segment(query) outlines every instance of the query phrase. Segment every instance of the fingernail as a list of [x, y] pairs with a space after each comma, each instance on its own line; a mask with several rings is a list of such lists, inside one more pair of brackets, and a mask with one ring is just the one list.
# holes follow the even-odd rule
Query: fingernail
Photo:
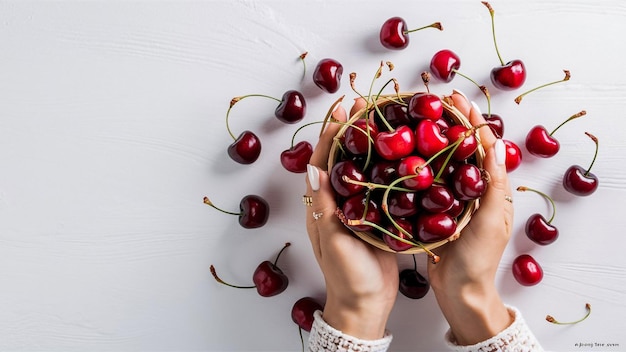
[[455, 88], [454, 90], [453, 88], [453, 93], [459, 94], [459, 95], [463, 96], [463, 97], [467, 102], [471, 102], [470, 101], [465, 94], [461, 91]]
[[502, 139], [498, 138], [495, 143], [494, 145], [495, 151], [495, 155], [496, 163], [499, 165], [505, 165], [506, 159], [506, 147]]
[[479, 115], [482, 115], [482, 113], [478, 105], [473, 101], [471, 101], [471, 104], [473, 108], [477, 111]]
[[309, 182], [310, 185], [313, 191], [318, 191], [320, 187], [319, 174], [319, 169], [311, 164], [307, 164], [307, 175]]

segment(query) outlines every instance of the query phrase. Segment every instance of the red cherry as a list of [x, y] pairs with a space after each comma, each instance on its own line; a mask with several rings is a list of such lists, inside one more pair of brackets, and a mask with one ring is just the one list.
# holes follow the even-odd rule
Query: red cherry
[[279, 105], [275, 111], [275, 116], [281, 121], [287, 123], [292, 124], [296, 123], [300, 121], [304, 118], [306, 111], [306, 102], [304, 96], [299, 91], [293, 90], [289, 90], [283, 94], [281, 101]]
[[420, 204], [422, 208], [432, 213], [437, 213], [446, 212], [451, 209], [454, 204], [454, 200], [455, 200], [453, 192], [446, 186], [442, 184], [435, 184], [430, 187], [422, 192], [419, 199]]
[[462, 214], [465, 209], [465, 205], [466, 205], [464, 201], [461, 201], [455, 198], [453, 201], [453, 203], [452, 207], [448, 210], [445, 212], [454, 218], [457, 218]]
[[412, 192], [392, 191], [389, 196], [387, 202], [387, 206], [389, 214], [398, 217], [408, 217], [417, 214], [419, 207], [419, 199], [416, 193]]
[[594, 164], [598, 154], [599, 147], [598, 138], [588, 132], [584, 132], [595, 144], [595, 151], [593, 159], [589, 167], [585, 171], [581, 166], [575, 165], [567, 169], [563, 178], [563, 187], [569, 192], [575, 195], [582, 196], [588, 196], [595, 192], [598, 187], [599, 183], [598, 177], [592, 173], [590, 171]]
[[494, 114], [489, 114], [483, 113], [482, 115], [485, 120], [485, 121], [492, 131], [494, 135], [498, 138], [502, 138], [504, 135], [504, 124], [503, 120], [500, 115]]
[[417, 267], [415, 257], [413, 254], [414, 268], [410, 269], [406, 269], [402, 270], [399, 274], [399, 292], [405, 296], [412, 299], [419, 299], [424, 297], [428, 293], [430, 286], [429, 282], [417, 271]]
[[422, 119], [419, 123], [416, 129], [416, 148], [419, 154], [425, 157], [432, 157], [443, 149], [448, 145], [448, 138], [440, 131], [440, 127], [435, 121], [427, 119]]
[[256, 288], [259, 295], [265, 297], [269, 297], [277, 295], [283, 292], [287, 287], [289, 282], [288, 278], [277, 265], [277, 261], [285, 249], [291, 245], [288, 241], [277, 255], [273, 263], [269, 261], [264, 261], [257, 266], [252, 276], [253, 286], [240, 286], [231, 284], [224, 281], [218, 276], [213, 265], [210, 266], [210, 271], [216, 281], [227, 286], [235, 288], [247, 289]]
[[440, 23], [436, 22], [427, 26], [411, 30], [407, 30], [407, 25], [404, 19], [400, 17], [392, 17], [385, 21], [381, 27], [379, 35], [379, 39], [382, 45], [386, 48], [394, 50], [398, 50], [406, 48], [409, 43], [409, 33], [430, 27], [431, 28], [443, 29]]
[[420, 242], [429, 243], [436, 242], [447, 239], [455, 233], [456, 229], [456, 221], [449, 214], [443, 213], [424, 213], [417, 217], [415, 228], [417, 236]]
[[524, 83], [526, 79], [526, 70], [522, 60], [513, 60], [503, 65], [493, 68], [490, 75], [491, 81], [494, 86], [502, 90], [514, 90], [520, 88]]
[[522, 156], [521, 149], [513, 142], [509, 140], [503, 140], [506, 150], [506, 154], [505, 163], [507, 172], [511, 172], [518, 168], [522, 161]]
[[409, 155], [412, 153], [415, 147], [415, 137], [413, 132], [410, 127], [403, 125], [392, 131], [388, 131], [380, 132], [376, 135], [374, 145], [378, 154], [385, 159], [390, 160], [397, 160]]
[[456, 149], [453, 154], [453, 159], [458, 161], [462, 161], [468, 158], [473, 155], [476, 151], [478, 147], [478, 142], [476, 138], [474, 133], [469, 133], [470, 129], [462, 125], [453, 125], [447, 130], [445, 134], [449, 141], [456, 143], [458, 139], [463, 138]]
[[425, 92], [418, 92], [411, 97], [409, 101], [408, 110], [409, 116], [416, 120], [425, 119], [437, 120], [441, 118], [443, 114], [443, 104], [440, 97], [434, 94]]
[[230, 215], [237, 215], [239, 218], [239, 222], [241, 226], [248, 229], [261, 227], [266, 224], [269, 217], [269, 206], [266, 200], [259, 196], [255, 195], [247, 195], [241, 199], [239, 206], [241, 208], [239, 213], [227, 211], [217, 207], [212, 203], [208, 197], [204, 197], [204, 203], [212, 207], [217, 210]]
[[486, 190], [487, 184], [480, 169], [476, 165], [470, 164], [461, 164], [456, 169], [452, 177], [452, 188], [455, 195], [459, 200], [469, 201], [470, 200], [476, 199], [482, 196]]
[[551, 224], [556, 214], [556, 205], [552, 198], [545, 193], [525, 186], [520, 186], [516, 189], [519, 191], [531, 191], [540, 195], [549, 201], [552, 207], [552, 215], [548, 221], [540, 214], [534, 214], [530, 216], [525, 225], [525, 231], [529, 239], [538, 244], [543, 245], [547, 245], [557, 240], [559, 234], [557, 228]]
[[[415, 247], [415, 245], [399, 240], [389, 235], [390, 234], [383, 233], [383, 240], [387, 245], [391, 249], [397, 252], [402, 252]], [[411, 234], [413, 233], [413, 226], [412, 222], [402, 218], [396, 218], [394, 220], [398, 226], [407, 232]], [[410, 237], [391, 224], [387, 226], [387, 230], [392, 233], [396, 236], [400, 238], [408, 241]]]
[[302, 141], [293, 146], [289, 149], [282, 152], [280, 156], [280, 160], [283, 167], [287, 170], [294, 173], [302, 173], [306, 172], [306, 167], [313, 153], [313, 147], [308, 141]]
[[[381, 214], [376, 203], [374, 201], [365, 199], [363, 194], [357, 194], [345, 200], [342, 209], [343, 214], [347, 220], [358, 220], [363, 219], [366, 221], [377, 224], [381, 223]], [[366, 232], [374, 230], [370, 225], [348, 225], [354, 231]]]
[[344, 176], [354, 181], [364, 182], [366, 179], [362, 171], [354, 161], [348, 160], [344, 160], [336, 163], [331, 170], [330, 174], [331, 184], [336, 193], [343, 197], [347, 197], [364, 191], [365, 187], [361, 185], [356, 185], [345, 181]]
[[316, 85], [323, 90], [329, 93], [334, 93], [338, 91], [340, 87], [341, 78], [343, 71], [343, 65], [336, 60], [330, 58], [326, 58], [319, 61], [313, 73], [313, 80]]
[[428, 188], [433, 184], [434, 176], [431, 168], [422, 157], [411, 155], [399, 161], [397, 169], [398, 177], [413, 176], [402, 181], [404, 187], [414, 190], [424, 190]]
[[383, 114], [388, 123], [394, 128], [403, 125], [411, 125], [412, 122], [408, 115], [407, 106], [399, 104], [392, 103], [386, 104], [383, 108]]
[[543, 276], [543, 271], [541, 267], [537, 261], [531, 256], [527, 254], [523, 254], [514, 259], [512, 266], [512, 270], [514, 278], [522, 285], [527, 286], [532, 286], [538, 284], [542, 280]]
[[541, 125], [535, 126], [527, 133], [525, 145], [528, 152], [538, 157], [548, 158], [557, 154], [560, 148], [560, 143], [552, 136], [557, 130], [568, 122], [579, 117], [585, 116], [587, 111], [583, 110], [571, 116], [559, 125], [550, 133]]
[[440, 80], [444, 82], [450, 82], [454, 77], [461, 64], [460, 59], [455, 53], [447, 49], [443, 49], [434, 54], [431, 60], [430, 65], [430, 70], [432, 74]]
[[292, 307], [291, 315], [293, 322], [297, 324], [299, 328], [305, 331], [310, 332], [312, 325], [314, 321], [314, 312], [323, 310], [323, 306], [315, 299], [311, 297], [303, 297], [296, 301]]
[[369, 151], [372, 144], [369, 139], [374, 140], [379, 132], [377, 127], [373, 120], [369, 119], [358, 119], [352, 123], [352, 125], [346, 128], [344, 135], [343, 143], [346, 149], [351, 153], [355, 155], [366, 155]]
[[369, 178], [372, 183], [379, 184], [383, 184], [387, 185], [394, 181], [396, 177], [396, 162], [394, 161], [380, 160], [371, 166], [369, 174]]
[[258, 137], [252, 131], [243, 131], [233, 143], [229, 145], [227, 152], [231, 159], [241, 164], [251, 164], [257, 160], [261, 151], [261, 143]]

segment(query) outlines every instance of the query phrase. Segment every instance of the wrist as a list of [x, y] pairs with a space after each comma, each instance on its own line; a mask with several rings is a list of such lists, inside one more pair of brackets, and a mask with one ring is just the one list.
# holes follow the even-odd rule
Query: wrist
[[374, 340], [382, 338], [384, 336], [387, 323], [391, 309], [375, 304], [361, 303], [353, 301], [348, 304], [329, 297], [326, 302], [323, 313], [323, 318], [330, 326], [347, 334], [365, 340]]
[[[513, 318], [502, 301], [494, 285], [469, 284], [454, 290], [434, 290], [439, 305], [450, 327], [451, 332], [458, 345], [472, 345], [488, 339], [496, 335], [508, 327], [513, 322]], [[466, 324], [469, 320], [473, 324]]]

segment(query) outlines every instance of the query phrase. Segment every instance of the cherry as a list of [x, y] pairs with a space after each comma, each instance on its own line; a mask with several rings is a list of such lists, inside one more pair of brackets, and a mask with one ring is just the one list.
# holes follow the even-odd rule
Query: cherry
[[492, 84], [497, 88], [504, 90], [512, 90], [517, 89], [524, 84], [526, 77], [526, 70], [522, 61], [517, 59], [509, 62], [505, 64], [500, 54], [497, 44], [495, 34], [495, 23], [494, 18], [495, 12], [489, 3], [485, 1], [481, 3], [488, 8], [490, 14], [493, 39], [497, 55], [500, 61], [501, 65], [492, 69], [490, 76]]
[[302, 173], [306, 172], [306, 167], [313, 153], [313, 147], [309, 142], [305, 141], [301, 141], [294, 146], [282, 152], [280, 156], [280, 160], [283, 167], [287, 170], [294, 173]]
[[506, 154], [505, 163], [507, 172], [511, 172], [518, 168], [522, 161], [522, 153], [520, 148], [513, 142], [509, 140], [503, 140], [506, 150]]
[[419, 209], [419, 199], [418, 195], [414, 192], [409, 192], [398, 191], [394, 192], [391, 192], [388, 198], [387, 204], [388, 212], [392, 215], [398, 217], [408, 217], [417, 214]]
[[383, 232], [383, 240], [387, 245], [391, 249], [397, 252], [402, 252], [415, 247], [415, 245], [407, 242], [410, 238], [406, 233], [413, 234], [413, 223], [406, 219], [398, 218], [393, 221], [407, 233], [401, 231], [393, 225], [388, 225], [387, 230], [392, 233], [396, 236], [407, 241], [402, 241], [395, 238]]
[[454, 160], [460, 161], [465, 160], [471, 156], [475, 153], [478, 147], [478, 142], [473, 132], [476, 130], [460, 125], [453, 125], [447, 130], [445, 134], [449, 141], [456, 141], [463, 138], [454, 151], [452, 156]]
[[[377, 205], [374, 201], [370, 200], [362, 194], [358, 194], [346, 199], [342, 207], [342, 212], [347, 220], [356, 220], [363, 219], [366, 221], [377, 224], [381, 223], [381, 215]], [[374, 230], [371, 226], [362, 224], [360, 225], [349, 225], [350, 228], [355, 231], [366, 232]]]
[[380, 160], [372, 165], [369, 172], [369, 178], [372, 183], [381, 184], [389, 184], [393, 181], [396, 176], [396, 162], [394, 161]]
[[574, 165], [568, 168], [565, 173], [563, 179], [563, 187], [569, 192], [575, 195], [582, 196], [587, 196], [595, 192], [598, 187], [599, 183], [597, 176], [590, 172], [590, 171], [594, 164], [598, 154], [598, 150], [599, 146], [597, 137], [587, 132], [585, 134], [592, 139], [595, 144], [595, 151], [593, 159], [587, 170], [578, 165]]
[[257, 160], [261, 151], [261, 143], [259, 138], [251, 131], [244, 131], [235, 139], [233, 143], [229, 145], [227, 152], [231, 159], [241, 164], [251, 164]]
[[407, 177], [402, 182], [406, 188], [414, 190], [424, 190], [428, 188], [433, 184], [434, 178], [432, 170], [423, 158], [415, 155], [411, 155], [399, 161], [397, 171], [398, 176], [402, 178]]
[[277, 265], [277, 262], [280, 256], [285, 249], [291, 245], [288, 241], [277, 255], [273, 263], [269, 261], [264, 261], [258, 265], [253, 274], [252, 280], [254, 284], [253, 286], [241, 286], [230, 284], [222, 280], [217, 274], [213, 265], [210, 266], [210, 271], [216, 281], [230, 287], [247, 289], [256, 288], [259, 295], [265, 297], [269, 297], [277, 295], [283, 292], [287, 287], [289, 282], [288, 278]]
[[289, 90], [283, 94], [281, 101], [279, 105], [275, 111], [275, 116], [281, 121], [286, 123], [293, 124], [298, 122], [302, 120], [306, 112], [306, 102], [304, 96], [299, 91], [293, 90]]
[[376, 138], [377, 134], [379, 133], [377, 125], [370, 119], [359, 119], [355, 121], [345, 130], [343, 143], [346, 149], [351, 153], [355, 155], [364, 155], [370, 152], [372, 144], [370, 141]]
[[477, 199], [483, 195], [487, 187], [487, 183], [480, 169], [476, 165], [470, 164], [461, 164], [456, 169], [452, 177], [452, 189], [456, 197], [460, 200], [467, 201]]
[[444, 82], [450, 82], [454, 77], [457, 71], [460, 67], [461, 63], [460, 59], [455, 53], [448, 49], [443, 49], [434, 54], [431, 60], [430, 65], [430, 70], [432, 74], [440, 80]]
[[409, 101], [408, 110], [409, 116], [416, 120], [425, 119], [437, 120], [441, 118], [443, 113], [443, 104], [440, 97], [432, 93], [424, 92], [418, 92], [411, 97]]
[[502, 138], [504, 135], [504, 124], [503, 120], [500, 115], [494, 114], [487, 114], [483, 113], [482, 115], [490, 129], [497, 138]]
[[543, 276], [543, 271], [541, 267], [537, 261], [531, 256], [527, 254], [522, 254], [515, 258], [512, 265], [512, 270], [514, 278], [522, 285], [527, 286], [532, 286], [538, 284], [542, 280]]
[[452, 190], [446, 186], [442, 184], [434, 183], [432, 186], [422, 192], [420, 196], [419, 201], [422, 208], [428, 211], [433, 213], [437, 213], [446, 212], [451, 209], [454, 204], [455, 199]]
[[324, 91], [330, 93], [334, 93], [338, 91], [340, 87], [341, 78], [343, 71], [343, 66], [336, 59], [326, 58], [319, 61], [313, 73], [313, 80], [316, 85]]
[[447, 146], [449, 142], [447, 137], [441, 132], [441, 128], [435, 121], [428, 119], [424, 119], [419, 122], [415, 131], [416, 137], [416, 148], [419, 154], [425, 157], [432, 157]]
[[554, 201], [546, 194], [540, 191], [523, 186], [519, 186], [516, 190], [521, 192], [528, 191], [532, 191], [542, 196], [551, 203], [553, 212], [549, 220], [547, 220], [540, 214], [534, 214], [530, 216], [525, 225], [525, 231], [528, 238], [534, 242], [541, 245], [547, 245], [553, 243], [558, 238], [559, 232], [557, 228], [551, 224], [555, 216], [556, 208]]
[[445, 212], [454, 218], [457, 218], [462, 214], [465, 209], [465, 202], [460, 200], [454, 197], [453, 202], [453, 203], [450, 209]]
[[408, 114], [408, 110], [406, 105], [392, 103], [390, 104], [386, 104], [383, 108], [383, 114], [388, 123], [393, 127], [397, 127], [401, 125], [410, 125], [412, 122]]
[[415, 224], [416, 236], [421, 242], [428, 243], [436, 242], [447, 239], [455, 233], [457, 224], [453, 217], [445, 213], [423, 213], [418, 216]]
[[351, 183], [344, 181], [344, 176], [348, 177], [351, 180], [362, 182], [366, 179], [362, 171], [354, 161], [350, 160], [344, 160], [336, 163], [331, 170], [330, 174], [331, 184], [336, 193], [343, 197], [347, 197], [364, 191], [365, 187], [364, 186]]
[[412, 153], [415, 147], [415, 136], [411, 128], [405, 125], [403, 125], [391, 131], [382, 131], [377, 134], [374, 140], [374, 145], [377, 152], [380, 156], [388, 160], [397, 160], [409, 155]]
[[269, 206], [266, 200], [259, 196], [255, 195], [247, 195], [242, 198], [239, 205], [240, 213], [227, 211], [217, 207], [212, 203], [208, 197], [204, 197], [203, 202], [208, 205], [224, 213], [232, 215], [237, 215], [239, 218], [239, 224], [243, 227], [248, 229], [261, 227], [266, 224], [269, 217]]
[[417, 266], [415, 258], [413, 254], [414, 266], [412, 269], [406, 269], [402, 270], [399, 274], [399, 292], [405, 296], [412, 299], [419, 299], [424, 297], [428, 293], [430, 286], [429, 282], [417, 271]]
[[531, 128], [526, 137], [525, 146], [529, 153], [538, 157], [548, 158], [557, 154], [560, 148], [560, 142], [552, 136], [558, 129], [567, 123], [572, 120], [586, 115], [586, 111], [583, 110], [571, 116], [559, 125], [550, 133], [548, 133], [544, 126], [538, 125]]
[[381, 27], [379, 35], [379, 39], [382, 45], [387, 49], [398, 50], [406, 48], [409, 43], [409, 33], [428, 28], [436, 28], [443, 31], [442, 25], [438, 22], [419, 28], [411, 30], [407, 30], [407, 25], [405, 20], [400, 17], [392, 17], [385, 21]]
[[314, 321], [314, 312], [319, 310], [323, 310], [323, 306], [315, 299], [311, 297], [303, 297], [296, 301], [292, 307], [291, 315], [293, 322], [297, 324], [299, 328], [305, 331], [310, 332], [312, 325]]

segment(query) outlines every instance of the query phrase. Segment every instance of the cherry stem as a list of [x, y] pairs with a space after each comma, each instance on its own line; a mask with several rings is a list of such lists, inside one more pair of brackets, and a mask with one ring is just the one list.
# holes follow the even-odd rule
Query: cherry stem
[[589, 175], [590, 171], [594, 164], [596, 160], [598, 153], [599, 147], [599, 143], [597, 137], [588, 132], [585, 132], [586, 135], [592, 139], [592, 140], [595, 144], [595, 151], [593, 159], [589, 167], [586, 171], [584, 175], [586, 177]]
[[263, 97], [268, 98], [274, 100], [278, 102], [281, 102], [281, 100], [277, 98], [270, 96], [262, 94], [250, 94], [248, 95], [240, 96], [232, 98], [230, 102], [229, 107], [226, 114], [226, 127], [229, 134], [232, 138], [233, 140], [237, 140], [235, 136], [232, 132], [229, 126], [229, 116], [231, 111], [235, 104], [244, 99], [250, 97]]
[[424, 29], [429, 28], [433, 28], [437, 29], [441, 31], [443, 30], [443, 27], [441, 23], [439, 22], [434, 22], [434, 23], [422, 27], [404, 31], [404, 34], [406, 34], [418, 31]]
[[549, 322], [554, 324], [561, 325], [570, 325], [579, 323], [583, 321], [589, 317], [591, 313], [591, 306], [588, 302], [585, 305], [586, 312], [587, 311], [585, 316], [575, 321], [567, 322], [561, 322], [557, 320], [552, 316], [551, 315], [547, 315], [545, 319]]
[[506, 65], [505, 64], [500, 54], [497, 43], [495, 31], [495, 20], [494, 18], [495, 12], [494, 10], [488, 2], [484, 1], [480, 2], [487, 7], [489, 11], [491, 19], [491, 21], [492, 35], [495, 48], [498, 58], [500, 61], [502, 66]]
[[564, 74], [565, 72], [565, 76], [564, 78], [560, 80], [547, 83], [534, 88], [523, 93], [516, 97], [514, 100], [517, 104], [521, 104], [520, 103], [524, 96], [525, 96], [530, 93], [545, 87], [563, 82], [567, 81], [570, 79], [571, 75], [570, 76], [570, 71], [566, 70], [563, 70]]
[[241, 212], [238, 213], [236, 212], [227, 211], [216, 206], [212, 203], [208, 197], [204, 197], [203, 200], [204, 204], [208, 205], [217, 210], [223, 213], [231, 215], [237, 215], [237, 216], [241, 215]]
[[377, 189], [388, 189], [390, 188], [395, 191], [410, 192], [412, 192], [412, 190], [406, 188], [398, 187], [394, 187], [389, 185], [383, 184], [379, 184], [371, 182], [364, 182], [355, 180], [346, 175], [345, 175], [343, 176], [342, 177], [342, 181], [348, 183], [365, 187], [370, 190]]
[[412, 257], [413, 257], [414, 269], [416, 272], [417, 270], [417, 263], [415, 254], [413, 254]]
[[301, 340], [302, 352], [305, 352], [305, 348], [303, 335], [302, 332], [302, 328], [298, 326], [300, 339]]
[[455, 69], [452, 70], [452, 71], [471, 82], [478, 87], [485, 96], [487, 101], [488, 109], [488, 117], [491, 117], [491, 105], [490, 94], [486, 86], [478, 84], [477, 82], [468, 76], [462, 73]]
[[280, 250], [275, 259], [273, 265], [276, 266], [279, 258], [285, 249], [291, 245], [291, 243], [290, 242], [286, 242], [282, 249]]
[[254, 288], [257, 286], [240, 286], [231, 284], [224, 281], [218, 276], [215, 269], [213, 265], [210, 265], [210, 271], [213, 276], [218, 283], [231, 287], [235, 288], [248, 289]]
[[308, 54], [308, 52], [305, 52], [300, 55], [299, 56], [299, 60], [302, 62], [303, 66], [303, 71], [302, 80], [304, 80], [306, 76], [306, 63], [305, 59]]
[[556, 206], [554, 200], [549, 196], [545, 193], [525, 186], [519, 186], [518, 188], [517, 186], [517, 191], [523, 192], [527, 191], [531, 191], [536, 193], [542, 196], [550, 202], [552, 207], [552, 215], [548, 221], [547, 222], [548, 224], [552, 224], [551, 223], [555, 217], [556, 213]]
[[586, 111], [585, 110], [581, 110], [581, 111], [571, 116], [555, 128], [550, 134], [551, 137], [557, 130], [568, 122], [572, 120], [583, 116], [586, 115]]

